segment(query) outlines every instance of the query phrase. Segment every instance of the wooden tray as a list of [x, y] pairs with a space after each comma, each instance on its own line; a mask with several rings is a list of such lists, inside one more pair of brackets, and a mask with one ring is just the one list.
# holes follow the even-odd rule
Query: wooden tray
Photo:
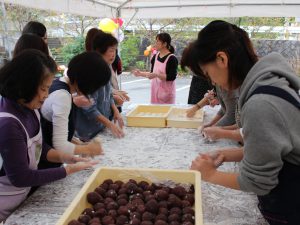
[[186, 128], [197, 128], [203, 124], [203, 117], [204, 113], [202, 109], [198, 110], [194, 117], [190, 118], [186, 116], [186, 108], [177, 108], [173, 107], [170, 112], [167, 118], [167, 127]]
[[150, 183], [164, 180], [171, 180], [177, 183], [182, 183], [193, 184], [195, 189], [195, 225], [203, 225], [203, 219], [201, 197], [201, 182], [200, 173], [196, 171], [188, 170], [172, 170], [150, 169], [121, 168], [120, 168], [100, 168], [94, 171], [80, 191], [66, 210], [56, 225], [67, 225], [72, 219], [77, 219], [84, 209], [91, 206], [87, 201], [87, 193], [92, 191], [101, 184], [104, 180], [108, 179], [112, 179], [113, 181], [120, 180], [126, 182], [130, 179], [134, 179], [138, 182], [143, 180]]
[[166, 127], [166, 119], [171, 109], [171, 106], [150, 105], [139, 105], [129, 112], [128, 112], [126, 116], [127, 120], [127, 126], [142, 127]]

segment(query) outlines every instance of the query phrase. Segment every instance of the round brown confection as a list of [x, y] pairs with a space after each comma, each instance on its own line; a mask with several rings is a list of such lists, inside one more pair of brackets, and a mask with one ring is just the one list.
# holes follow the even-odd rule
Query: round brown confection
[[82, 225], [84, 224], [76, 220], [72, 220], [67, 224], [70, 225]]
[[102, 221], [102, 224], [105, 225], [115, 224], [115, 221], [113, 217], [109, 216], [104, 216], [101, 221]]
[[119, 185], [114, 183], [109, 185], [109, 189], [113, 190], [117, 192], [119, 189]]
[[172, 214], [168, 216], [168, 221], [170, 222], [175, 221], [179, 221], [177, 222], [181, 221], [180, 215], [174, 214]]
[[111, 189], [106, 192], [105, 197], [110, 197], [108, 198], [116, 199], [117, 196], [117, 192], [115, 190]]
[[192, 184], [189, 189], [188, 193], [193, 194], [195, 193], [194, 185]]
[[168, 221], [168, 219], [166, 215], [164, 214], [158, 214], [155, 219], [155, 221], [159, 220]]
[[101, 218], [107, 215], [107, 212], [105, 208], [101, 208], [99, 209], [95, 212], [94, 216], [97, 217]]
[[135, 212], [137, 208], [137, 206], [132, 204], [133, 203], [129, 203], [125, 206], [127, 206], [129, 212]]
[[138, 184], [138, 186], [144, 190], [145, 188], [145, 187], [149, 186], [149, 183], [145, 181], [140, 181]]
[[143, 191], [143, 196], [146, 197], [153, 194], [152, 193], [152, 192], [148, 190], [147, 191]]
[[142, 188], [138, 187], [136, 190], [136, 193], [138, 193], [142, 194], [144, 191]]
[[182, 200], [182, 208], [188, 207], [192, 207], [191, 206], [190, 202], [186, 200]]
[[93, 207], [95, 211], [96, 211], [101, 208], [105, 208], [105, 204], [100, 202], [99, 202], [95, 204], [94, 203]]
[[92, 218], [89, 222], [89, 225], [92, 223], [96, 223], [100, 224], [101, 223], [100, 218], [96, 217]]
[[154, 224], [150, 221], [142, 221], [140, 225], [152, 225]]
[[126, 194], [127, 197], [127, 189], [123, 187], [119, 189], [118, 192], [119, 195], [124, 194]]
[[179, 207], [174, 207], [169, 210], [170, 216], [172, 214], [176, 214], [181, 215], [182, 211]]
[[110, 202], [114, 202], [114, 199], [113, 199], [109, 197], [108, 197], [104, 199], [104, 204], [107, 206]]
[[137, 206], [136, 211], [141, 214], [143, 214], [146, 210], [146, 209], [145, 205], [141, 204]]
[[183, 222], [182, 225], [195, 225], [191, 222]]
[[165, 221], [161, 220], [157, 220], [154, 224], [155, 225], [167, 225], [169, 224]]
[[78, 219], [79, 222], [86, 224], [88, 224], [88, 223], [91, 219], [91, 217], [87, 215], [80, 215]]
[[158, 204], [160, 209], [161, 207], [164, 208], [168, 208], [169, 206], [169, 205], [168, 201], [162, 200], [164, 201], [159, 201]]
[[140, 225], [141, 223], [141, 221], [139, 219], [135, 218], [134, 218], [130, 220], [129, 224], [132, 225]]
[[185, 222], [194, 222], [194, 216], [190, 214], [184, 214], [182, 217], [182, 221]]
[[179, 198], [175, 195], [174, 194], [170, 194], [168, 200], [169, 204], [170, 202], [170, 207], [177, 207], [181, 208], [182, 207], [182, 203], [180, 198]]
[[101, 195], [100, 195], [96, 192], [89, 192], [87, 195], [87, 200], [89, 203], [93, 205], [99, 202], [103, 202], [103, 199]]
[[173, 194], [174, 194], [180, 198], [183, 198], [187, 193], [187, 192], [184, 187], [180, 186], [177, 186], [175, 187], [171, 190], [172, 195]]
[[171, 188], [164, 186], [163, 186], [161, 190], [166, 191], [168, 193], [170, 193], [171, 189]]
[[133, 194], [137, 193], [138, 186], [136, 184], [129, 182], [126, 184], [127, 194]]
[[118, 199], [117, 202], [118, 205], [121, 206], [127, 205], [128, 201], [126, 199], [122, 198], [120, 199]]
[[118, 210], [112, 209], [108, 211], [108, 215], [114, 218], [115, 219], [116, 219], [118, 214], [117, 211]]
[[128, 217], [124, 215], [119, 215], [116, 219], [116, 225], [123, 225], [128, 223], [129, 221]]
[[95, 193], [96, 192], [102, 196], [103, 197], [105, 197], [106, 191], [107, 190], [101, 187], [98, 187], [95, 189]]
[[101, 225], [101, 223], [93, 222], [91, 223], [88, 224], [90, 225]]
[[144, 205], [144, 201], [142, 199], [138, 198], [136, 199], [131, 200], [131, 204], [135, 205], [133, 206]]
[[106, 209], [109, 210], [117, 210], [119, 207], [117, 203], [115, 202], [111, 202], [107, 204]]
[[156, 189], [151, 185], [149, 185], [145, 187], [144, 191], [151, 191], [149, 192], [154, 193]]
[[182, 209], [182, 213], [185, 214], [190, 214], [194, 216], [195, 214], [194, 208], [193, 210], [191, 207], [186, 207]]
[[156, 190], [154, 194], [155, 198], [159, 201], [167, 200], [169, 196], [168, 192], [167, 192], [163, 190]]
[[129, 179], [129, 181], [127, 181], [133, 183], [137, 185], [137, 181], [133, 179]]
[[120, 199], [124, 199], [128, 200], [129, 199], [127, 195], [128, 194], [120, 194], [117, 196], [117, 200]]
[[158, 213], [161, 214], [168, 215], [169, 213], [168, 209], [166, 208], [160, 207]]
[[155, 200], [155, 197], [152, 193], [151, 195], [147, 195], [145, 198], [145, 202], [147, 202], [151, 200]]
[[147, 211], [153, 213], [157, 213], [159, 208], [158, 203], [156, 200], [152, 199], [153, 200], [149, 200], [145, 205]]
[[189, 201], [191, 205], [192, 206], [193, 206], [195, 201], [194, 194], [188, 194], [186, 195], [185, 195], [183, 199]]
[[102, 182], [107, 184], [109, 185], [114, 183], [113, 182], [112, 179], [107, 179]]
[[105, 183], [102, 183], [99, 187], [103, 188], [106, 192], [107, 191], [109, 187], [109, 184]]
[[124, 182], [120, 180], [117, 180], [113, 183], [117, 185], [118, 185], [119, 188], [121, 188], [124, 183]]
[[129, 214], [129, 210], [127, 206], [120, 206], [118, 210], [117, 211], [119, 215], [123, 215], [128, 216]]
[[151, 213], [146, 211], [146, 213], [145, 211], [142, 215], [142, 221], [149, 221], [153, 222], [155, 218], [155, 215]]
[[177, 221], [173, 221], [168, 224], [170, 225], [181, 225], [181, 223]]
[[132, 219], [136, 218], [140, 220], [141, 220], [141, 213], [138, 212], [134, 212], [130, 214], [130, 219]]
[[130, 196], [130, 199], [131, 201], [136, 199], [140, 199], [144, 201], [144, 197], [143, 194], [137, 193], [138, 194], [134, 194]]
[[94, 209], [90, 208], [86, 208], [85, 210], [84, 208], [84, 212], [83, 210], [82, 214], [87, 215], [89, 215], [91, 218], [94, 217], [94, 213], [95, 213]]

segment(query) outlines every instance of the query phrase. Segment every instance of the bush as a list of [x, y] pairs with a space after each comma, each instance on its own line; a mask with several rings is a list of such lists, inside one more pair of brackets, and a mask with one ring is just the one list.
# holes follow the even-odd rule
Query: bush
[[146, 65], [144, 61], [136, 61], [136, 65], [135, 63], [136, 68], [141, 70], [145, 70], [145, 65]]
[[66, 65], [67, 64], [69, 63], [69, 62], [74, 56], [79, 54], [83, 52], [84, 50], [84, 44], [85, 40], [84, 37], [77, 37], [74, 39], [63, 47], [62, 46], [61, 53], [62, 57]]
[[121, 43], [121, 56], [123, 68], [124, 70], [128, 70], [132, 69], [129, 67], [133, 67], [136, 66], [137, 56], [138, 58], [139, 52], [139, 45], [140, 39], [137, 37], [128, 35], [126, 39]]

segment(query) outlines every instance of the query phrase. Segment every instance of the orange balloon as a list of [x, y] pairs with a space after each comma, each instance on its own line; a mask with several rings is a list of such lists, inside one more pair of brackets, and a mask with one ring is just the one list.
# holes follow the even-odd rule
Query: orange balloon
[[150, 52], [151, 51], [145, 50], [144, 52], [144, 56], [147, 56], [145, 57], [149, 56]]

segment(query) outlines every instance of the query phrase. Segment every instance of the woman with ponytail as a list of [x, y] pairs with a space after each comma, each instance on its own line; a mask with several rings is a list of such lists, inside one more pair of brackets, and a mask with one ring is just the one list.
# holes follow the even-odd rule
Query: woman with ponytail
[[[209, 78], [215, 84], [230, 92], [240, 86], [240, 94], [238, 104], [240, 112], [240, 121], [243, 128], [244, 147], [242, 149], [218, 150], [216, 154], [200, 154], [192, 163], [191, 168], [201, 172], [201, 177], [204, 181], [230, 188], [254, 193], [258, 196], [259, 208], [267, 221], [272, 225], [287, 224], [294, 225], [299, 224], [300, 218], [300, 149], [299, 132], [300, 116], [299, 112], [300, 106], [299, 90], [300, 86], [300, 79], [281, 55], [277, 53], [272, 53], [258, 60], [246, 31], [228, 22], [218, 20], [210, 23], [200, 31], [194, 46], [192, 67], [194, 71], [200, 71], [200, 75]], [[221, 162], [239, 161], [239, 172], [225, 172], [217, 169]]]
[[153, 56], [151, 60], [151, 72], [143, 72], [138, 70], [134, 70], [133, 73], [136, 76], [140, 76], [145, 77], [151, 80], [151, 104], [174, 104], [175, 102], [176, 90], [175, 81], [177, 74], [178, 61], [174, 54], [174, 48], [171, 44], [171, 36], [167, 33], [161, 33], [156, 36], [156, 48], [158, 53]]

